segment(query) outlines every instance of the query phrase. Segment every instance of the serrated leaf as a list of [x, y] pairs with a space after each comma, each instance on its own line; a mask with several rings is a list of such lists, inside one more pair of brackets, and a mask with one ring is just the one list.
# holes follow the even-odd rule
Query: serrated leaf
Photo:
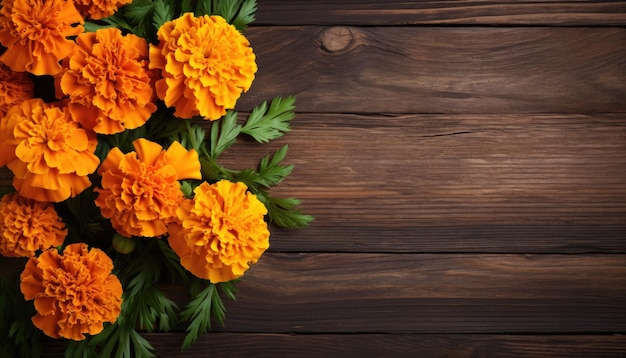
[[189, 12], [194, 12], [194, 9], [192, 5], [192, 0], [181, 0], [180, 3], [180, 14], [181, 14]]
[[241, 126], [237, 122], [237, 112], [232, 111], [228, 111], [226, 115], [220, 119], [212, 123], [210, 138], [210, 145], [211, 143], [209, 154], [214, 159], [218, 157], [223, 152], [234, 143], [241, 131]]
[[281, 165], [282, 160], [286, 157], [288, 146], [287, 144], [275, 152], [274, 156], [267, 156], [261, 159], [259, 170], [261, 184], [267, 187], [279, 184], [281, 182], [293, 171], [294, 165]]
[[269, 196], [257, 195], [259, 198], [265, 205], [268, 210], [268, 216], [271, 221], [280, 227], [294, 229], [302, 228], [308, 226], [314, 219], [311, 215], [302, 214], [300, 210], [295, 209], [300, 203], [299, 199], [291, 198], [277, 198]]
[[155, 7], [155, 3], [150, 0], [135, 0], [123, 8], [124, 17], [127, 18], [131, 26], [130, 31], [136, 35], [147, 39], [149, 38], [149, 34], [153, 32], [152, 23], [153, 15]]
[[240, 6], [239, 10], [236, 17], [230, 22], [233, 26], [235, 26], [238, 30], [243, 31], [250, 23], [254, 22], [255, 18], [255, 14], [257, 10], [257, 4], [255, 0], [245, 0]]
[[213, 296], [217, 295], [216, 286], [210, 282], [206, 288], [198, 293], [186, 306], [180, 315], [182, 320], [190, 322], [186, 330], [187, 334], [184, 339], [182, 346], [182, 350], [185, 350], [191, 346], [197, 340], [198, 336], [207, 333], [211, 326], [212, 313], [214, 309], [213, 304]]
[[128, 5], [124, 7], [124, 15], [129, 18], [132, 23], [139, 23], [147, 18], [151, 18], [152, 11], [154, 11], [155, 5], [154, 1], [148, 0], [135, 0]]
[[162, 25], [174, 18], [174, 10], [172, 6], [164, 0], [156, 0], [154, 8], [154, 13], [152, 19], [152, 23], [155, 29], [159, 29]]
[[278, 97], [272, 100], [268, 108], [267, 101], [253, 109], [248, 118], [241, 131], [243, 133], [249, 135], [259, 142], [263, 143], [280, 137], [285, 133], [290, 132], [290, 121], [295, 117], [295, 97], [291, 96], [286, 98]]
[[196, 6], [194, 13], [195, 16], [210, 15], [214, 14], [213, 13], [212, 7], [212, 1], [210, 0], [199, 0]]

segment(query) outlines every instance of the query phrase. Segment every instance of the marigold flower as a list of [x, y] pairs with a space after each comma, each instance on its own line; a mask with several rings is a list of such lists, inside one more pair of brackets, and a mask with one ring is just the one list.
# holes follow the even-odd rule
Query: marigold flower
[[47, 202], [40, 202], [25, 198], [16, 193], [8, 193], [0, 201], [0, 255], [12, 257], [29, 257], [34, 256], [36, 251], [43, 250], [62, 244], [68, 232], [64, 224], [51, 203]]
[[77, 195], [92, 184], [87, 176], [95, 171], [100, 160], [94, 154], [97, 144], [97, 137], [93, 132], [80, 128], [78, 123], [72, 120], [66, 108], [44, 103], [41, 99], [31, 99], [12, 107], [4, 118], [0, 119], [0, 167], [6, 165], [14, 174], [13, 185], [22, 196], [35, 200], [58, 202]]
[[233, 26], [227, 23], [225, 19], [219, 16], [207, 16], [195, 17], [189, 12], [179, 18], [165, 23], [157, 32], [159, 44], [150, 46], [150, 68], [160, 69], [162, 77], [155, 84], [158, 97], [163, 100], [168, 107], [174, 107], [176, 116], [183, 118], [190, 118], [198, 115], [210, 120], [216, 120], [225, 114], [227, 109], [232, 109], [241, 94], [250, 88], [257, 69], [254, 54], [248, 40]]
[[13, 105], [18, 104], [25, 100], [33, 97], [34, 91], [34, 86], [33, 82], [26, 72], [16, 72], [4, 65], [0, 63], [0, 117], [4, 116]]
[[37, 314], [32, 318], [32, 322], [47, 335], [53, 338], [66, 338], [74, 340], [83, 340], [86, 334], [95, 335], [102, 331], [104, 322], [114, 323], [121, 312], [122, 294], [122, 286], [118, 278], [112, 274], [113, 262], [102, 250], [95, 248], [89, 249], [85, 243], [69, 244], [60, 255], [56, 249], [45, 250], [39, 257], [31, 257], [21, 275], [20, 289], [26, 300], [33, 300]]
[[113, 148], [108, 154], [97, 173], [102, 176], [101, 187], [94, 190], [99, 193], [94, 203], [100, 208], [102, 215], [110, 220], [114, 228], [121, 234], [128, 237], [134, 236], [151, 237], [163, 235], [167, 232], [167, 224], [174, 218], [176, 210], [184, 198], [178, 181], [184, 179], [201, 179], [199, 156], [195, 150], [187, 150], [177, 142], [172, 143], [166, 151], [158, 144], [141, 137], [132, 143], [136, 151], [124, 154], [117, 148]]
[[67, 56], [75, 45], [74, 41], [66, 38], [82, 33], [84, 29], [82, 25], [84, 21], [81, 15], [76, 9], [73, 1], [63, 0], [2, 0], [0, 14], [0, 41], [7, 49], [0, 57], [0, 61], [15, 71], [27, 71], [37, 75], [53, 75], [62, 71], [59, 61]]
[[154, 92], [147, 67], [148, 45], [144, 39], [132, 34], [123, 36], [118, 28], [109, 28], [79, 35], [76, 40], [77, 46], [68, 59], [68, 69], [63, 75], [60, 81], [60, 89], [70, 97], [69, 109], [72, 117], [85, 127], [103, 134], [112, 134], [139, 127], [145, 123], [157, 107], [153, 102]]
[[268, 211], [255, 195], [247, 191], [246, 185], [240, 182], [234, 183], [223, 180], [211, 185], [205, 182], [194, 190], [194, 198], [185, 200], [176, 212], [178, 220], [170, 225], [168, 242], [180, 258], [181, 265], [197, 277], [209, 280], [214, 283], [229, 281], [243, 275], [250, 265], [256, 262], [269, 246], [269, 231], [263, 217]]
[[119, 7], [123, 6], [132, 2], [132, 0], [74, 0], [75, 6], [84, 17], [88, 17], [92, 19], [97, 20], [108, 17], [112, 15], [117, 11]]

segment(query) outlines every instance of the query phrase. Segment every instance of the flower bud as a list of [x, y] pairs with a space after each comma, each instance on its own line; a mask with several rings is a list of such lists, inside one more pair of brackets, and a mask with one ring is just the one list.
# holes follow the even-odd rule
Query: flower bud
[[115, 250], [119, 253], [124, 254], [128, 254], [132, 252], [135, 248], [136, 244], [134, 239], [126, 237], [118, 233], [116, 233], [113, 237], [112, 241], [112, 245]]

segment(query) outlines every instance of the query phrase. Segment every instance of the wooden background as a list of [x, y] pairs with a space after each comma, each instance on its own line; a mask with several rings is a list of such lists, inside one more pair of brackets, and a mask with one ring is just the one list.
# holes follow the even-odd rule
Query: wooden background
[[626, 357], [626, 46], [626, 1], [340, 1], [259, 0], [258, 20], [246, 32], [258, 57], [259, 72], [250, 92], [241, 99], [238, 110], [245, 111], [274, 96], [296, 95], [298, 112], [290, 134], [270, 145], [240, 143], [224, 154], [224, 163], [237, 168], [256, 164], [253, 160], [288, 143], [290, 150], [286, 160], [297, 168], [274, 194], [301, 198], [303, 211], [317, 218], [310, 228], [297, 231], [273, 229], [270, 249], [242, 281], [237, 303], [229, 303], [226, 324], [182, 354], [179, 349], [184, 333], [146, 335], [162, 357], [232, 357], [248, 355], [267, 357], [403, 357]]

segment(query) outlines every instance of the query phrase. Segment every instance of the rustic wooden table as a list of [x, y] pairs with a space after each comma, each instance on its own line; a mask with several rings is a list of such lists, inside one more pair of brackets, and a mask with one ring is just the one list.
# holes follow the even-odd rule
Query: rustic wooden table
[[238, 104], [241, 112], [276, 96], [297, 95], [298, 113], [291, 133], [272, 144], [240, 143], [223, 155], [228, 166], [256, 165], [248, 152], [269, 153], [288, 142], [287, 162], [295, 164], [295, 172], [274, 193], [303, 199], [302, 210], [317, 217], [310, 228], [297, 231], [273, 230], [271, 248], [241, 282], [237, 303], [229, 303], [226, 324], [183, 353], [179, 349], [184, 333], [146, 334], [163, 357], [233, 357], [245, 355], [287, 357], [445, 357], [626, 357], [626, 70], [626, 1], [306, 1], [260, 0], [256, 23], [246, 31], [258, 57], [259, 72], [251, 90]]

